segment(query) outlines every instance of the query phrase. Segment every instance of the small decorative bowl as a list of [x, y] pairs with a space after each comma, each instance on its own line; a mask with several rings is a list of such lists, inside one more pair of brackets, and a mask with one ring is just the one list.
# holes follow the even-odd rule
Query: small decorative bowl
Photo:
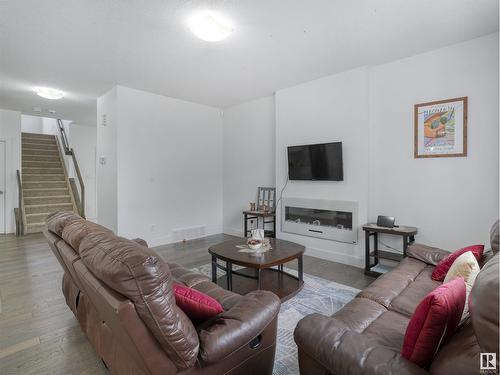
[[256, 250], [261, 248], [262, 244], [262, 241], [253, 239], [249, 239], [248, 241], [247, 239], [247, 245], [248, 245], [250, 249]]

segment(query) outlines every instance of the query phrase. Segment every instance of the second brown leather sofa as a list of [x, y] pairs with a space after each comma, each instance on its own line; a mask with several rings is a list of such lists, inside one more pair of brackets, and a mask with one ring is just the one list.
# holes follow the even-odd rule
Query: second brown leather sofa
[[[51, 248], [64, 269], [63, 290], [67, 303], [75, 315], [95, 350], [114, 374], [180, 374], [184, 375], [199, 374], [272, 374], [276, 345], [277, 317], [280, 306], [279, 299], [270, 292], [256, 291], [243, 296], [224, 290], [210, 281], [208, 277], [188, 270], [175, 263], [166, 263], [141, 240], [131, 241], [117, 236], [102, 226], [86, 221], [74, 214], [61, 212], [49, 216], [45, 235]], [[212, 320], [195, 325], [176, 305], [172, 290], [172, 282], [177, 282], [205, 293], [219, 301], [226, 311]]]
[[442, 283], [431, 279], [432, 273], [437, 263], [450, 253], [446, 251], [422, 245], [413, 245], [408, 250], [408, 257], [404, 258], [396, 268], [380, 277], [360, 293], [342, 309], [330, 317], [317, 314], [308, 315], [298, 323], [295, 332], [295, 340], [298, 346], [300, 373], [304, 375], [358, 375], [362, 374], [401, 375], [409, 374], [464, 375], [488, 373], [480, 370], [480, 352], [495, 353], [498, 361], [499, 343], [499, 254], [493, 255], [498, 252], [498, 221], [491, 230], [491, 240], [492, 250], [484, 254], [480, 266], [485, 263], [476, 280], [469, 299], [470, 318], [438, 352], [429, 368], [425, 369], [405, 359], [400, 355], [407, 326], [416, 307], [427, 294]]

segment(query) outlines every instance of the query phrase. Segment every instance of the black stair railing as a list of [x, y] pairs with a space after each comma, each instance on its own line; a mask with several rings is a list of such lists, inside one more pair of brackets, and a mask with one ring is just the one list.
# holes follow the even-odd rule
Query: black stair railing
[[20, 236], [24, 235], [24, 230], [23, 207], [24, 202], [23, 197], [23, 191], [21, 175], [19, 170], [16, 170], [16, 177], [18, 188], [18, 207], [14, 208], [15, 219], [16, 225], [16, 236]]
[[61, 139], [62, 145], [65, 155], [71, 156], [71, 159], [73, 163], [75, 172], [79, 183], [80, 189], [78, 196], [78, 190], [74, 178], [69, 178], [69, 181], [75, 202], [78, 212], [81, 217], [85, 218], [85, 188], [84, 183], [77, 160], [73, 148], [70, 148], [67, 136], [61, 119], [58, 119], [57, 121]]

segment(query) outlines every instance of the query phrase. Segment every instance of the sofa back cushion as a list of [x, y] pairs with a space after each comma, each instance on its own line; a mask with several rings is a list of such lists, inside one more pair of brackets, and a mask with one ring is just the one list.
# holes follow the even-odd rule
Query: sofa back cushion
[[497, 220], [493, 225], [490, 231], [490, 242], [492, 250], [495, 254], [498, 253], [499, 249], [499, 233], [500, 231], [499, 226], [500, 220]]
[[81, 216], [68, 222], [63, 228], [61, 237], [78, 253], [81, 241], [89, 234], [95, 232], [106, 232], [112, 234], [112, 231], [102, 226], [92, 222], [84, 220]]
[[498, 361], [499, 343], [498, 339], [499, 335], [499, 254], [497, 253], [493, 258], [489, 260], [481, 270], [477, 276], [469, 298], [469, 310], [472, 323], [477, 340], [479, 345], [484, 352], [493, 353], [497, 353], [497, 359]]
[[47, 227], [48, 231], [53, 233], [62, 238], [62, 234], [63, 230], [67, 225], [73, 221], [78, 220], [84, 220], [80, 216], [70, 211], [56, 211], [56, 212], [49, 214], [46, 219]]
[[95, 277], [112, 289], [131, 300], [134, 304], [138, 314], [155, 337], [169, 357], [179, 369], [184, 369], [195, 365], [199, 348], [199, 341], [197, 333], [189, 318], [176, 306], [172, 285], [172, 277], [167, 264], [152, 250], [129, 240], [116, 236], [109, 232], [101, 231], [91, 231], [81, 241], [79, 248], [80, 256], [84, 264]]

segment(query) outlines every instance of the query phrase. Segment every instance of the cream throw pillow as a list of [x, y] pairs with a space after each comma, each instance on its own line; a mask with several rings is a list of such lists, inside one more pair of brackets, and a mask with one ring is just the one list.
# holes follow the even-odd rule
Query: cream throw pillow
[[474, 284], [476, 278], [480, 270], [479, 264], [471, 251], [468, 251], [461, 255], [455, 260], [450, 268], [447, 273], [443, 283], [446, 283], [457, 277], [463, 277], [466, 285], [466, 301], [463, 314], [461, 320], [461, 324], [467, 318], [469, 314], [468, 305], [468, 300], [470, 292]]

